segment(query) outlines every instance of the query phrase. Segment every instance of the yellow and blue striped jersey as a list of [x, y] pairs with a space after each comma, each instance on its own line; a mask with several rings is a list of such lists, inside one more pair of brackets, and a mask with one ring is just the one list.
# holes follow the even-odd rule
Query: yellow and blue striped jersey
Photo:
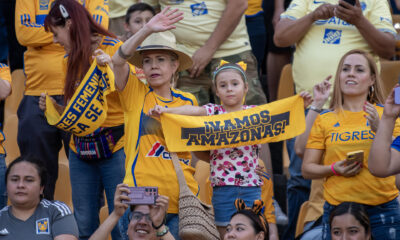
[[[360, 173], [353, 177], [335, 176], [327, 177], [324, 183], [324, 197], [326, 201], [333, 205], [337, 205], [343, 202], [355, 202], [370, 205], [377, 205], [385, 203], [397, 197], [399, 192], [395, 185], [395, 176], [385, 178], [381, 178], [373, 176], [368, 169], [368, 158], [371, 145], [376, 134], [371, 129], [367, 120], [364, 116], [365, 111], [356, 112], [344, 111], [338, 112], [326, 111], [321, 113], [316, 119], [313, 126], [307, 143], [306, 148], [324, 150], [322, 165], [328, 165], [346, 159], [347, 153], [353, 151], [364, 150], [364, 159]], [[393, 135], [395, 136], [400, 135], [400, 125], [397, 120]], [[383, 105], [375, 105], [380, 117], [383, 112]]]
[[[24, 54], [24, 71], [27, 78], [25, 85], [25, 95], [29, 95], [38, 96], [45, 91], [50, 95], [63, 95], [63, 81], [65, 77], [62, 67], [62, 63], [65, 52], [63, 47], [58, 44], [53, 43], [53, 34], [44, 30], [44, 21], [50, 10], [54, 0], [16, 0], [15, 19], [16, 36], [20, 44], [27, 47], [27, 51]], [[107, 29], [108, 27], [108, 0], [78, 0], [92, 15], [97, 22]]]
[[[131, 186], [157, 186], [159, 194], [169, 196], [169, 206], [168, 213], [178, 213], [179, 186], [176, 173], [173, 166], [170, 154], [166, 145], [159, 119], [147, 116], [148, 111], [153, 108], [156, 104], [166, 107], [176, 107], [184, 105], [198, 105], [196, 99], [192, 94], [183, 92], [175, 89], [171, 89], [173, 99], [169, 100], [157, 95], [149, 86], [142, 83], [136, 76], [132, 67], [130, 72], [128, 81], [124, 90], [120, 93], [121, 103], [125, 113], [125, 136], [126, 172], [124, 182]], [[195, 195], [198, 191], [198, 185], [193, 176], [195, 170], [190, 166], [191, 156], [190, 152], [176, 153], [181, 161], [181, 166], [185, 176], [187, 184]]]
[[[0, 80], [5, 80], [9, 82], [11, 85], [11, 76], [9, 67], [5, 64], [0, 63]], [[6, 152], [4, 148], [2, 143], [5, 141], [5, 137], [3, 132], [1, 130], [0, 132], [0, 154], [5, 154]]]

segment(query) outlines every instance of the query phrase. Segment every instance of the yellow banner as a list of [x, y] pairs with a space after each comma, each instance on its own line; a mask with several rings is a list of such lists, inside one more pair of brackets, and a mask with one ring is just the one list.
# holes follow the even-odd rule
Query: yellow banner
[[106, 96], [113, 91], [115, 91], [114, 74], [109, 66], [98, 66], [95, 59], [89, 70], [75, 92], [61, 116], [60, 115], [55, 108], [51, 100], [47, 95], [46, 100], [46, 108], [45, 115], [49, 124], [54, 125], [58, 128], [72, 133], [77, 136], [85, 136], [93, 132], [100, 127], [107, 117], [107, 112], [108, 108]]
[[223, 148], [230, 148], [247, 145], [260, 144], [279, 141], [295, 137], [301, 134], [305, 131], [305, 117], [303, 100], [299, 95], [241, 111], [218, 115], [208, 116], [186, 116], [162, 113], [161, 120], [167, 147], [170, 152], [202, 151]]

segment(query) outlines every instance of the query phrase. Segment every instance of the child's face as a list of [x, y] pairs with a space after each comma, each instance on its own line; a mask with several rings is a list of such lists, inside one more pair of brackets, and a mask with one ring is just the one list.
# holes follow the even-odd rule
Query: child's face
[[129, 24], [126, 24], [125, 22], [125, 29], [126, 31], [131, 33], [132, 35], [139, 31], [153, 16], [152, 12], [145, 10], [147, 11], [136, 11], [132, 12], [130, 17]]
[[224, 105], [228, 106], [233, 107], [240, 105], [242, 105], [243, 99], [246, 94], [248, 89], [246, 84], [242, 78], [242, 75], [238, 71], [231, 69], [227, 69], [229, 70], [224, 70], [217, 75], [216, 80], [216, 94], [220, 99]]

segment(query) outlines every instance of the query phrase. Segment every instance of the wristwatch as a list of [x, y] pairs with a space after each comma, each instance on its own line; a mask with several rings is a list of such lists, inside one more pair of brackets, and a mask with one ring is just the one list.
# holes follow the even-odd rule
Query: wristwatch
[[318, 113], [321, 113], [322, 111], [323, 110], [312, 105], [310, 106], [310, 110], [312, 110]]

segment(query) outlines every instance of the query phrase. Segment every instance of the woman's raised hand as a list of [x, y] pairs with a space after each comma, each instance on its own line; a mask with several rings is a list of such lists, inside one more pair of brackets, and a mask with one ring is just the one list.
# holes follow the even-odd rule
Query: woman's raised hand
[[156, 200], [156, 201], [155, 205], [151, 205], [150, 208], [150, 217], [152, 221], [154, 226], [161, 226], [161, 225], [164, 221], [165, 216], [167, 211], [169, 202], [169, 198], [167, 196], [159, 195]]
[[366, 101], [363, 108], [367, 115], [364, 115], [368, 121], [373, 132], [376, 132], [378, 128], [380, 119], [379, 115], [374, 105]]
[[400, 104], [395, 104], [395, 88], [400, 86], [399, 84], [396, 84], [396, 85], [392, 90], [385, 102], [383, 114], [383, 116], [391, 118], [398, 118], [400, 114]]
[[154, 32], [160, 32], [165, 31], [176, 28], [173, 24], [183, 19], [183, 12], [179, 11], [176, 9], [170, 10], [170, 7], [166, 7], [159, 13], [152, 18], [151, 19], [146, 25]]
[[128, 196], [129, 192], [128, 185], [126, 184], [120, 183], [122, 184], [118, 184], [116, 190], [114, 197], [114, 212], [115, 212], [117, 216], [121, 217], [129, 207], [128, 204], [123, 203], [122, 200], [126, 200], [129, 201], [130, 199]]
[[311, 94], [306, 91], [302, 91], [299, 95], [303, 98], [304, 103], [304, 107], [305, 109], [311, 104], [313, 100]]
[[329, 81], [330, 80], [332, 76], [330, 74], [325, 80], [320, 83], [315, 85], [313, 88], [313, 94], [314, 96], [313, 105], [318, 108], [322, 108], [327, 100], [328, 100], [330, 93], [330, 89], [332, 85]]
[[98, 65], [103, 66], [105, 66], [107, 63], [112, 69], [112, 61], [110, 56], [100, 49], [97, 49], [94, 51], [93, 58], [97, 59], [96, 60]]
[[155, 105], [154, 108], [150, 109], [147, 115], [150, 116], [154, 117], [158, 117], [159, 118], [163, 112], [166, 112], [166, 108], [159, 105]]

